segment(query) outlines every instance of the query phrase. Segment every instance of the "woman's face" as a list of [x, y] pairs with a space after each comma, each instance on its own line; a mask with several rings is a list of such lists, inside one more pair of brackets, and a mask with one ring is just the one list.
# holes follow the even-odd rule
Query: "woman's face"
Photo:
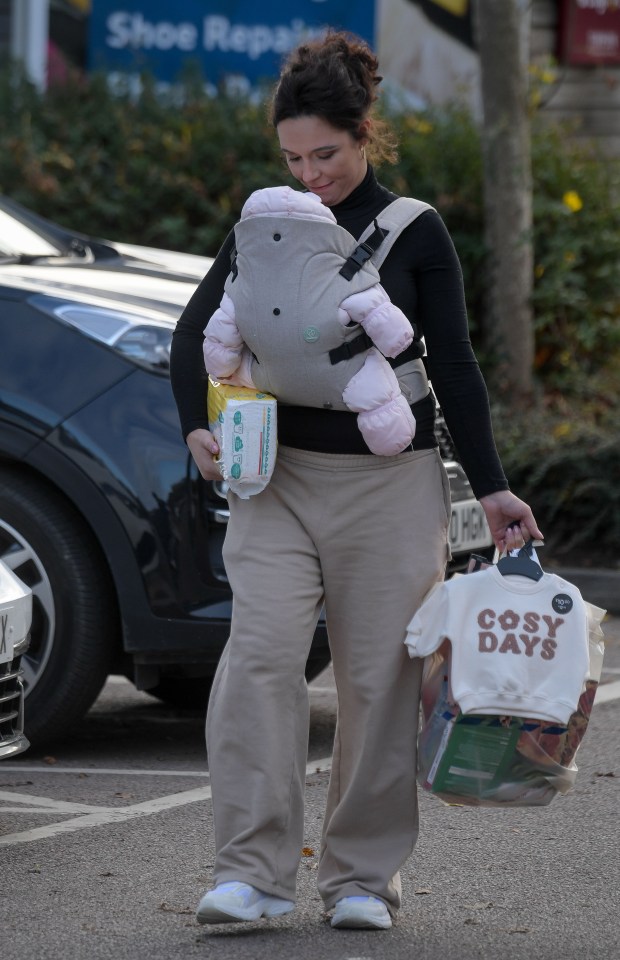
[[276, 126], [282, 152], [292, 175], [309, 190], [317, 195], [326, 206], [334, 206], [346, 198], [363, 180], [368, 168], [363, 149], [366, 140], [355, 140], [349, 132], [337, 129], [318, 116], [302, 116], [283, 120]]

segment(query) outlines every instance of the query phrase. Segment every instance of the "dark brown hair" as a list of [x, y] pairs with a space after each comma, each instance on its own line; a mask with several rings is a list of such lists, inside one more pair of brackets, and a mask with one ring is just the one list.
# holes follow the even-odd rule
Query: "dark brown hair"
[[[349, 132], [356, 141], [367, 137], [367, 150], [371, 161], [377, 165], [382, 161], [395, 162], [397, 158], [396, 140], [385, 121], [373, 115], [373, 107], [378, 98], [376, 89], [383, 78], [378, 73], [378, 60], [366, 42], [356, 36], [342, 32], [329, 31], [324, 37], [302, 44], [292, 51], [285, 63], [271, 101], [270, 118], [275, 128], [283, 120], [305, 116], [318, 116], [337, 129]], [[361, 129], [361, 125], [368, 118], [372, 119], [368, 133]]]

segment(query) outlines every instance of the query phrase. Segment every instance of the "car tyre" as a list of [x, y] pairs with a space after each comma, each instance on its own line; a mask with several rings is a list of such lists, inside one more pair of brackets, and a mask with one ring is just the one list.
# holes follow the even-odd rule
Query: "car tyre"
[[33, 746], [61, 737], [82, 717], [96, 698], [108, 675], [119, 632], [115, 597], [110, 575], [97, 543], [84, 522], [61, 494], [21, 470], [3, 467], [0, 471], [0, 557], [33, 590], [33, 612], [30, 647], [21, 660], [26, 690], [25, 711], [25, 733]]

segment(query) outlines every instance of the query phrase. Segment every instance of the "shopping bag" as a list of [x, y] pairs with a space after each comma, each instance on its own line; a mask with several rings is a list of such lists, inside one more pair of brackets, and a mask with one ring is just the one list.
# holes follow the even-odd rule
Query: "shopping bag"
[[[604, 637], [601, 624], [605, 613], [603, 609], [584, 601], [587, 610], [589, 666], [576, 708], [565, 724], [533, 718], [489, 715], [463, 714], [452, 694], [450, 682], [451, 644], [446, 639], [436, 652], [425, 659], [422, 684], [420, 732], [418, 742], [418, 784], [446, 803], [479, 806], [542, 806], [574, 787], [578, 770], [575, 757], [586, 732], [602, 670], [604, 650]], [[471, 569], [482, 569], [475, 562]]]

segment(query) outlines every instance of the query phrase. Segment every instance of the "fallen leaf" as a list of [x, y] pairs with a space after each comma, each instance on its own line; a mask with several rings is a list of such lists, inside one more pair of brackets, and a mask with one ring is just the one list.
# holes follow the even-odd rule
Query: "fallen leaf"
[[610, 771], [605, 773], [600, 772], [596, 772], [595, 775], [597, 777], [616, 778], [616, 774], [615, 773]]
[[52, 756], [46, 756], [42, 759], [44, 763], [52, 765], [57, 763], [57, 758], [56, 758]]
[[117, 792], [113, 795], [119, 798], [126, 799], [134, 799], [135, 795], [131, 793], [127, 792], [124, 792], [120, 791], [122, 792]]
[[301, 852], [303, 857], [310, 857], [315, 855], [314, 853], [314, 849], [310, 847], [303, 847]]
[[429, 888], [425, 888], [421, 887], [423, 888], [416, 888], [414, 892], [417, 895], [422, 895], [431, 894], [432, 890]]
[[159, 906], [158, 909], [163, 912], [169, 912], [177, 914], [193, 914], [194, 910], [188, 907], [182, 908], [168, 905], [166, 902], [162, 902]]
[[464, 924], [471, 925], [477, 925], [481, 922], [476, 918], [469, 918], [465, 919]]
[[516, 928], [509, 929], [508, 932], [511, 933], [528, 933], [530, 929], [531, 928], [525, 927], [514, 927]]
[[480, 901], [472, 904], [464, 904], [469, 909], [479, 910], [488, 909], [493, 907], [493, 901]]
[[101, 877], [111, 877], [115, 875], [112, 872], [108, 871], [107, 872], [103, 872], [98, 875]]

